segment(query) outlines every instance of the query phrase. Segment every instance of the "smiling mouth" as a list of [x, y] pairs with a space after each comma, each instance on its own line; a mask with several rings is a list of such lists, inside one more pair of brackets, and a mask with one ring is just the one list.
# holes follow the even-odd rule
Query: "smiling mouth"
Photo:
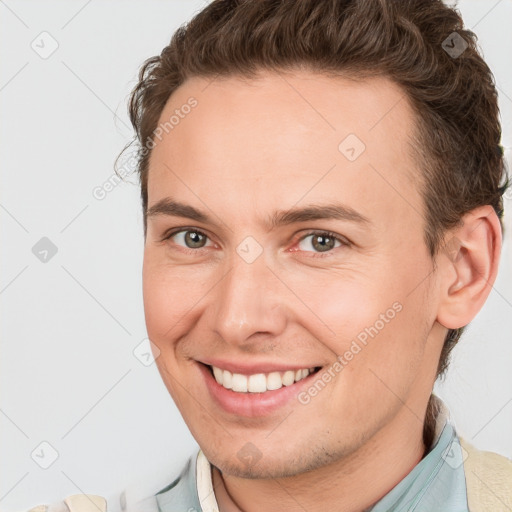
[[304, 379], [310, 375], [319, 371], [321, 367], [315, 367], [284, 371], [280, 372], [276, 371], [268, 373], [258, 373], [250, 375], [235, 373], [211, 365], [207, 365], [211, 374], [217, 383], [226, 389], [239, 393], [262, 393], [269, 391], [277, 390], [285, 386], [290, 386]]

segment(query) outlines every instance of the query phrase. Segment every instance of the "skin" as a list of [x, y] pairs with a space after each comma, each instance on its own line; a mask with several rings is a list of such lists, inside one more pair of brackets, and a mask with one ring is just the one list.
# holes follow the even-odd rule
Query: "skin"
[[[439, 356], [447, 329], [467, 325], [481, 308], [496, 277], [501, 241], [500, 223], [490, 207], [481, 207], [466, 215], [462, 226], [446, 234], [452, 242], [450, 256], [440, 253], [435, 270], [423, 238], [423, 202], [419, 187], [422, 175], [409, 149], [415, 118], [402, 90], [384, 77], [358, 81], [301, 71], [290, 73], [263, 72], [257, 80], [191, 78], [171, 96], [159, 119], [164, 122], [193, 95], [198, 106], [156, 144], [150, 159], [148, 190], [149, 208], [166, 196], [204, 211], [213, 221], [203, 222], [175, 216], [148, 216], [143, 269], [144, 303], [148, 335], [159, 351], [156, 361], [165, 384], [192, 433], [214, 469], [214, 484], [221, 477], [231, 498], [219, 497], [221, 510], [319, 510], [360, 511], [370, 507], [405, 477], [424, 455], [422, 435], [425, 410], [434, 383]], [[402, 310], [306, 405], [294, 399], [271, 415], [249, 418], [227, 413], [211, 399], [196, 361], [211, 358], [330, 367], [360, 334], [398, 301]], [[332, 202], [344, 204], [370, 219], [364, 224], [338, 219], [317, 219], [271, 228], [265, 222], [276, 211]], [[337, 147], [352, 132], [367, 146], [355, 161], [349, 161]], [[310, 231], [330, 231], [346, 242], [320, 253]], [[237, 254], [238, 245], [251, 235], [264, 251], [250, 264]], [[204, 247], [188, 246], [183, 232], [163, 241], [170, 228], [197, 230], [206, 235]], [[251, 465], [236, 455], [250, 441], [261, 456]]]

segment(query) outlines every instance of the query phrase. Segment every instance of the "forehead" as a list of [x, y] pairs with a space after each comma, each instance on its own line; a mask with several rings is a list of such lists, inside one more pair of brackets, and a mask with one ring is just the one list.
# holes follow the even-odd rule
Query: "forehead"
[[408, 100], [403, 90], [388, 79], [380, 78], [357, 80], [340, 77], [330, 77], [298, 70], [292, 73], [264, 72], [255, 79], [236, 77], [188, 79], [170, 98], [160, 116], [159, 125], [161, 129], [150, 159], [148, 189], [149, 205], [167, 195], [181, 193], [197, 205], [199, 197], [208, 197], [213, 204], [218, 199], [233, 205], [256, 206], [260, 209], [310, 199], [342, 200], [348, 204], [358, 204], [359, 209], [365, 216], [380, 215], [376, 204], [386, 208], [389, 215], [400, 217], [408, 210], [422, 211], [422, 203], [418, 188], [418, 168], [412, 157], [410, 145], [415, 119]]

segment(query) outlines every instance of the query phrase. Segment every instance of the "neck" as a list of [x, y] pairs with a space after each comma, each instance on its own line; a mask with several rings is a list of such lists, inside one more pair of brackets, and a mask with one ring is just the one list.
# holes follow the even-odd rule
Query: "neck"
[[[424, 456], [426, 446], [423, 441], [433, 436], [432, 415], [425, 419], [425, 407], [421, 416], [413, 412], [410, 407], [404, 405], [394, 420], [350, 456], [318, 469], [290, 477], [277, 479], [245, 479], [222, 474], [215, 467], [213, 475], [217, 499], [221, 512], [252, 512], [262, 510], [270, 512], [285, 510], [292, 512], [336, 510], [340, 512], [363, 512], [377, 502], [402, 480], [418, 463]], [[430, 412], [433, 404], [429, 402]], [[424, 419], [429, 421], [428, 427]]]

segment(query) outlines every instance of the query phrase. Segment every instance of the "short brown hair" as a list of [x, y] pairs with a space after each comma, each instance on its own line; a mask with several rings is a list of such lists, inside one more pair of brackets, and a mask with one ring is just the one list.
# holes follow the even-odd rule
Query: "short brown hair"
[[[130, 97], [129, 114], [139, 143], [137, 168], [140, 178], [145, 234], [146, 228], [148, 165], [151, 152], [148, 148], [165, 104], [173, 92], [190, 77], [254, 76], [260, 71], [292, 70], [300, 67], [319, 73], [360, 77], [385, 76], [400, 86], [410, 101], [418, 120], [411, 138], [413, 154], [422, 172], [421, 189], [424, 200], [424, 238], [433, 260], [446, 243], [444, 236], [447, 230], [458, 225], [463, 214], [481, 205], [492, 205], [503, 227], [503, 195], [509, 183], [504, 164], [497, 96], [493, 75], [478, 51], [475, 33], [464, 29], [460, 13], [437, 0], [214, 0], [189, 22], [178, 29], [160, 55], [145, 60], [139, 74], [139, 80]], [[465, 328], [448, 330], [438, 368], [438, 377], [446, 371], [450, 352]]]

